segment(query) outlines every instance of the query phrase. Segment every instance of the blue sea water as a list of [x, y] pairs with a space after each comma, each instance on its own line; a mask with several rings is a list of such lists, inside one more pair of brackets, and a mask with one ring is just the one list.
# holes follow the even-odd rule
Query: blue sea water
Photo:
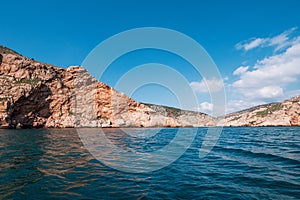
[[[224, 128], [218, 142], [209, 154], [203, 158], [199, 158], [199, 149], [208, 128], [192, 129], [198, 132], [193, 142], [186, 152], [177, 160], [163, 169], [146, 173], [128, 173], [116, 170], [106, 166], [92, 156], [82, 143], [75, 129], [4, 130], [0, 130], [0, 199], [300, 199], [300, 127], [262, 127], [258, 128], [243, 127], [239, 128]], [[105, 129], [106, 136], [121, 147], [127, 146], [142, 152], [156, 151], [169, 143], [176, 134], [179, 129], [161, 129], [158, 134], [148, 138], [133, 138], [119, 129]], [[148, 129], [139, 129], [147, 133]]]

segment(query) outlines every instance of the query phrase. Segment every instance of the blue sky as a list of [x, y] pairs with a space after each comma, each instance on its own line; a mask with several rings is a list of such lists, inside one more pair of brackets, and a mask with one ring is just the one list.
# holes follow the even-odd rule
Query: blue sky
[[[75, 1], [57, 1], [1, 1], [1, 8], [0, 44], [9, 47], [26, 56], [62, 67], [67, 67], [71, 65], [80, 65], [88, 54], [102, 41], [120, 32], [135, 28], [146, 27], [160, 27], [172, 29], [188, 35], [204, 47], [216, 64], [224, 80], [227, 99], [227, 112], [230, 112], [263, 103], [278, 101], [300, 94], [299, 88], [300, 68], [300, 36], [300, 16], [299, 12], [300, 4], [297, 0], [260, 1], [256, 0], [246, 1], [193, 1], [189, 0], [181, 1], [160, 1], [156, 0], [148, 1]], [[212, 107], [209, 93], [204, 89], [205, 81], [185, 61], [170, 53], [151, 49], [149, 50], [133, 52], [115, 61], [101, 80], [113, 86], [120, 77], [134, 66], [145, 63], [154, 62], [161, 63], [171, 66], [186, 77], [199, 100], [199, 108], [194, 108], [209, 113]], [[175, 95], [167, 89], [157, 85], [146, 85], [135, 92], [132, 97], [140, 101], [175, 106], [179, 106]], [[205, 83], [219, 85], [207, 79]]]

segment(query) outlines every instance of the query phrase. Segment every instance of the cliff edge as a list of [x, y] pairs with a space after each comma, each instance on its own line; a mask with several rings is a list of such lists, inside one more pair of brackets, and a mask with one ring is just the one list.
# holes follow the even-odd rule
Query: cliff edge
[[225, 117], [225, 121], [224, 125], [227, 126], [300, 126], [300, 95], [295, 97], [291, 98], [279, 103], [272, 103], [258, 106], [237, 112], [230, 114]]
[[224, 119], [220, 123], [216, 123], [217, 119], [203, 113], [182, 110], [159, 105], [145, 104], [138, 102], [115, 90], [104, 83], [100, 82], [90, 75], [83, 67], [77, 66], [71, 66], [67, 69], [40, 62], [27, 58], [8, 48], [0, 46], [0, 128], [34, 128], [43, 127], [47, 128], [58, 127], [62, 128], [69, 127], [195, 127], [223, 125], [226, 126], [300, 126], [300, 96], [295, 97], [284, 101], [280, 103], [273, 103], [259, 106], [226, 115]]
[[163, 106], [152, 107], [138, 102], [115, 90], [109, 86], [96, 80], [82, 67], [76, 66], [72, 66], [66, 69], [40, 62], [27, 58], [8, 48], [0, 46], [0, 128], [25, 128], [44, 127], [48, 128], [53, 127], [146, 127], [172, 127], [201, 126], [210, 126], [214, 125], [214, 118], [206, 114], [187, 111], [180, 111], [175, 115]]

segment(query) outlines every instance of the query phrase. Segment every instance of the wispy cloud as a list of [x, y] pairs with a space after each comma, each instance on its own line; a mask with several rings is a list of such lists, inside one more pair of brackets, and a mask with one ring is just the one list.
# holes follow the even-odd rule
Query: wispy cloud
[[246, 73], [249, 68], [249, 66], [242, 66], [238, 68], [233, 72], [233, 75], [241, 75], [245, 73]]
[[290, 83], [297, 81], [300, 75], [300, 39], [299, 43], [295, 43], [284, 52], [279, 54], [274, 55], [258, 61], [254, 66], [240, 67], [235, 70], [233, 74], [239, 76], [239, 80], [236, 81], [231, 85], [235, 88], [245, 96], [245, 97], [250, 98], [269, 100], [283, 96], [283, 87]]
[[227, 102], [226, 108], [226, 112], [227, 114], [230, 113], [237, 111], [238, 111], [251, 107], [264, 103], [260, 101], [249, 101], [246, 99], [241, 99], [239, 100], [231, 100]]
[[199, 82], [191, 82], [190, 85], [192, 89], [196, 92], [201, 92], [199, 93], [208, 92], [217, 92], [223, 89], [223, 84], [222, 80], [215, 78], [209, 80], [205, 78], [204, 78]]
[[253, 49], [262, 45], [265, 43], [265, 39], [261, 38], [251, 38], [250, 41], [244, 41], [237, 44], [235, 45], [236, 49], [240, 50], [242, 49], [246, 51]]
[[299, 90], [293, 90], [289, 88], [289, 85], [294, 84], [300, 81], [300, 36], [291, 37], [290, 34], [297, 28], [293, 28], [286, 31], [281, 34], [271, 38], [260, 38], [260, 40], [255, 40], [236, 48], [240, 49], [242, 48], [246, 51], [255, 48], [267, 46], [270, 46], [274, 48], [274, 52], [272, 56], [266, 57], [255, 62], [255, 64], [247, 66], [241, 66], [234, 70], [233, 75], [239, 79], [230, 84], [230, 90], [240, 97], [240, 98], [229, 101], [226, 109], [230, 112], [253, 106], [258, 104], [271, 102], [281, 100], [292, 96], [299, 95]]
[[259, 38], [251, 38], [251, 39], [240, 42], [234, 46], [239, 50], [249, 51], [249, 50], [261, 47], [275, 47], [275, 49], [273, 50], [277, 51], [281, 50], [291, 45], [293, 42], [290, 38], [290, 36], [297, 28], [298, 27], [294, 27], [280, 34], [273, 37]]
[[197, 110], [201, 112], [207, 113], [211, 113], [213, 110], [213, 104], [208, 102], [202, 102], [199, 106], [199, 108]]

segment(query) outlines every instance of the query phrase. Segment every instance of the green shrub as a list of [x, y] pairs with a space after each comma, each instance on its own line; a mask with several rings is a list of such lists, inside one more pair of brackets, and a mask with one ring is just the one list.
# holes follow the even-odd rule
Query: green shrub
[[266, 109], [262, 111], [257, 112], [256, 115], [262, 117], [264, 117], [268, 115], [268, 114], [272, 114], [274, 112], [279, 110], [283, 108], [283, 105], [279, 103], [277, 104], [275, 104]]
[[241, 117], [242, 116], [239, 116], [235, 117], [229, 121], [235, 121], [240, 119]]
[[6, 101], [7, 99], [5, 96], [4, 98], [0, 98], [0, 101]]
[[42, 79], [38, 78], [34, 78], [36, 79], [22, 79], [18, 81], [15, 82], [15, 84], [21, 84], [23, 83], [28, 84], [32, 84], [30, 85], [35, 84], [36, 84], [42, 81]]

